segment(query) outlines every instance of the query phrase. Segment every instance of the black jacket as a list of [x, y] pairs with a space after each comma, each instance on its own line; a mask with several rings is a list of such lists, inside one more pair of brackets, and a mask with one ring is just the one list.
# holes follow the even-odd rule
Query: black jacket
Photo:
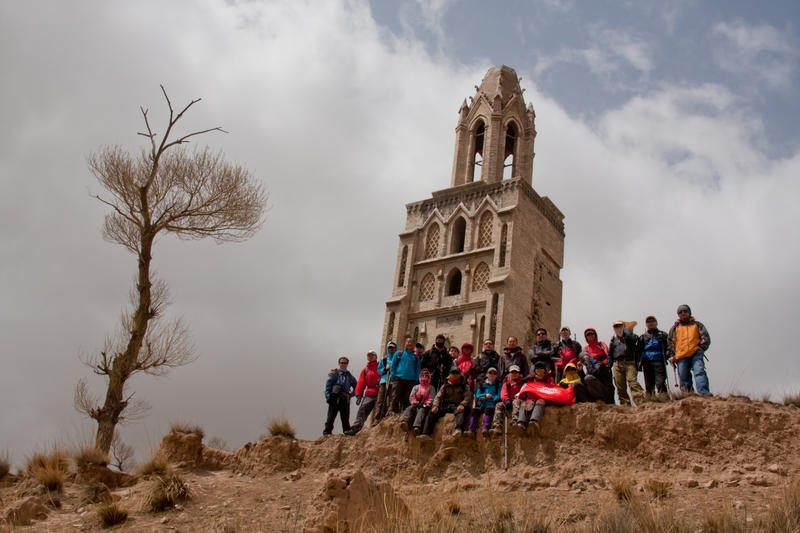
[[553, 360], [559, 360], [560, 358], [559, 352], [560, 348], [559, 344], [552, 343], [548, 338], [547, 340], [539, 341], [531, 347], [529, 353], [531, 366], [532, 365], [539, 361], [546, 362], [548, 369], [553, 369]]
[[611, 368], [616, 360], [626, 360], [635, 361], [636, 364], [639, 365], [640, 354], [637, 354], [637, 348], [638, 336], [631, 332], [628, 328], [624, 328], [622, 337], [618, 337], [614, 335], [609, 343], [609, 349], [608, 366]]
[[474, 365], [474, 369], [477, 374], [476, 381], [479, 387], [484, 382], [486, 373], [489, 368], [495, 368], [498, 372], [499, 376], [499, 368], [498, 368], [500, 356], [495, 350], [483, 351], [475, 360]]
[[593, 376], [602, 383], [605, 389], [606, 403], [613, 404], [614, 403], [614, 393], [615, 389], [614, 385], [612, 372], [609, 366], [599, 361], [595, 361], [591, 364], [584, 364], [583, 367], [586, 376]]
[[500, 380], [504, 380], [508, 373], [511, 366], [516, 365], [520, 367], [520, 372], [522, 376], [528, 375], [530, 366], [528, 361], [523, 352], [518, 346], [513, 352], [509, 353], [508, 348], [504, 348], [504, 355], [499, 358], [499, 365], [498, 372]]
[[431, 375], [431, 385], [435, 387], [439, 390], [441, 386], [449, 377], [449, 372], [452, 365], [452, 360], [446, 347], [441, 351], [437, 351], [435, 345], [422, 355], [421, 368], [427, 368]]

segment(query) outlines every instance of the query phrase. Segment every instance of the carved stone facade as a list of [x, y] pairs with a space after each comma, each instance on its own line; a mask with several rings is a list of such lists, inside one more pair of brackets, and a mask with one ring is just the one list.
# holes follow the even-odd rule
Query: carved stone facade
[[508, 336], [515, 335], [525, 350], [535, 341], [533, 334], [538, 327], [545, 327], [554, 339], [560, 326], [562, 291], [560, 272], [563, 265], [564, 216], [548, 198], [540, 196], [532, 187], [535, 129], [535, 113], [530, 103], [526, 108], [515, 70], [502, 66], [489, 69], [469, 106], [465, 100], [459, 111], [451, 187], [432, 193], [431, 199], [408, 204], [405, 232], [401, 233], [391, 299], [387, 303], [382, 343], [395, 339], [400, 344], [408, 336], [429, 344], [439, 332], [446, 336], [448, 344], [473, 343], [479, 351], [484, 338], [493, 338], [500, 352]]

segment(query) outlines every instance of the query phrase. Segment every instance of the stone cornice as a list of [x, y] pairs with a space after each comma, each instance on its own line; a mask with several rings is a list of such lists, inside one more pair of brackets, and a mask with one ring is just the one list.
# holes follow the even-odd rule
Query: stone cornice
[[472, 310], [485, 309], [487, 302], [486, 300], [478, 300], [480, 301], [471, 302], [454, 306], [442, 307], [429, 310], [412, 313], [409, 313], [408, 318], [409, 320], [413, 320], [423, 318], [430, 318], [444, 315], [448, 315]]

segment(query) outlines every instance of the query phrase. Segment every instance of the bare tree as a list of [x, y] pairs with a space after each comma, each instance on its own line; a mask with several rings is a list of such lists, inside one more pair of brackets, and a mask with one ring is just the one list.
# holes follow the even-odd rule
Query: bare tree
[[176, 115], [166, 91], [162, 88], [169, 110], [169, 121], [160, 143], [151, 127], [147, 110], [141, 109], [146, 129], [141, 135], [149, 140], [149, 149], [134, 155], [124, 151], [118, 146], [106, 146], [86, 159], [89, 169], [109, 195], [91, 195], [111, 208], [101, 229], [104, 240], [122, 245], [138, 257], [138, 271], [130, 298], [131, 307], [123, 312], [116, 332], [108, 336], [100, 354], [83, 358], [84, 362], [108, 382], [103, 406], [99, 397], [91, 394], [85, 379], [79, 382], [75, 391], [74, 407], [99, 423], [95, 445], [105, 453], [109, 452], [117, 423], [141, 418], [149, 407], [146, 402], [133, 400], [126, 387], [129, 378], [139, 372], [160, 376], [197, 358], [188, 328], [180, 318], [167, 320], [163, 314], [170, 301], [166, 283], [151, 272], [152, 248], [159, 234], [173, 234], [183, 241], [211, 237], [218, 243], [241, 241], [254, 235], [262, 226], [267, 200], [264, 186], [244, 167], [227, 161], [222, 154], [204, 148], [191, 151], [184, 147], [191, 137], [214, 131], [225, 132], [219, 127], [190, 133], [173, 139], [175, 127], [188, 109], [201, 100], [193, 100]]
[[120, 431], [116, 428], [112, 441], [110, 451], [110, 456], [114, 459], [109, 465], [116, 467], [120, 472], [130, 471], [133, 465], [132, 460], [135, 454], [135, 449], [130, 445], [123, 443]]

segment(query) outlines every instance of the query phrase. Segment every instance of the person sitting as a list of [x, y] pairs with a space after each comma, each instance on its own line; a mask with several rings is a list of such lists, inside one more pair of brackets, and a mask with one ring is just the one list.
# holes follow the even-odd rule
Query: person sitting
[[465, 379], [457, 367], [450, 369], [449, 378], [436, 394], [430, 412], [426, 417], [422, 434], [416, 437], [422, 440], [432, 440], [432, 434], [438, 420], [450, 412], [456, 416], [456, 426], [452, 437], [459, 438], [467, 427], [468, 419], [468, 409], [472, 402], [473, 395]]
[[[519, 412], [516, 425], [522, 432], [527, 431], [529, 423], [532, 423], [537, 430], [544, 413], [545, 404], [545, 400], [534, 397], [531, 393], [525, 392], [521, 392], [518, 397], [519, 407]], [[554, 384], [554, 380], [548, 371], [546, 362], [542, 361], [537, 361], [534, 365], [532, 373], [525, 378], [525, 382], [532, 381], [550, 385]]]
[[604, 363], [598, 360], [595, 360], [585, 352], [583, 352], [581, 361], [584, 375], [582, 386], [577, 384], [573, 384], [573, 390], [575, 391], [578, 402], [593, 402], [600, 401], [607, 404], [614, 404], [614, 386], [612, 373], [610, 368]]
[[559, 386], [565, 388], [572, 385], [576, 383], [581, 383], [581, 379], [578, 368], [575, 363], [570, 362], [565, 365], [564, 370], [564, 378], [559, 382]]
[[471, 413], [469, 425], [469, 429], [465, 434], [474, 439], [481, 418], [483, 415], [482, 434], [485, 439], [488, 436], [489, 430], [495, 411], [495, 405], [500, 401], [500, 397], [502, 384], [497, 377], [497, 370], [490, 367], [486, 373], [486, 379], [478, 388], [475, 398], [476, 404]]
[[378, 371], [378, 357], [375, 351], [370, 350], [367, 354], [367, 364], [361, 372], [355, 389], [356, 403], [359, 407], [355, 421], [351, 426], [350, 430], [346, 431], [344, 435], [354, 436], [363, 428], [366, 421], [376, 404], [378, 392], [379, 384], [381, 377]]
[[512, 365], [509, 369], [508, 375], [502, 383], [500, 396], [500, 400], [496, 405], [492, 426], [490, 433], [491, 436], [496, 436], [503, 433], [503, 422], [506, 416], [511, 416], [513, 421], [517, 417], [519, 408], [519, 402], [516, 398], [523, 386], [524, 380], [517, 365]]
[[410, 406], [404, 410], [401, 420], [400, 428], [407, 433], [410, 424], [415, 436], [421, 433], [425, 419], [429, 412], [434, 398], [437, 392], [435, 387], [431, 386], [431, 376], [429, 371], [423, 368], [420, 373], [419, 378], [419, 384], [413, 388], [410, 397]]

